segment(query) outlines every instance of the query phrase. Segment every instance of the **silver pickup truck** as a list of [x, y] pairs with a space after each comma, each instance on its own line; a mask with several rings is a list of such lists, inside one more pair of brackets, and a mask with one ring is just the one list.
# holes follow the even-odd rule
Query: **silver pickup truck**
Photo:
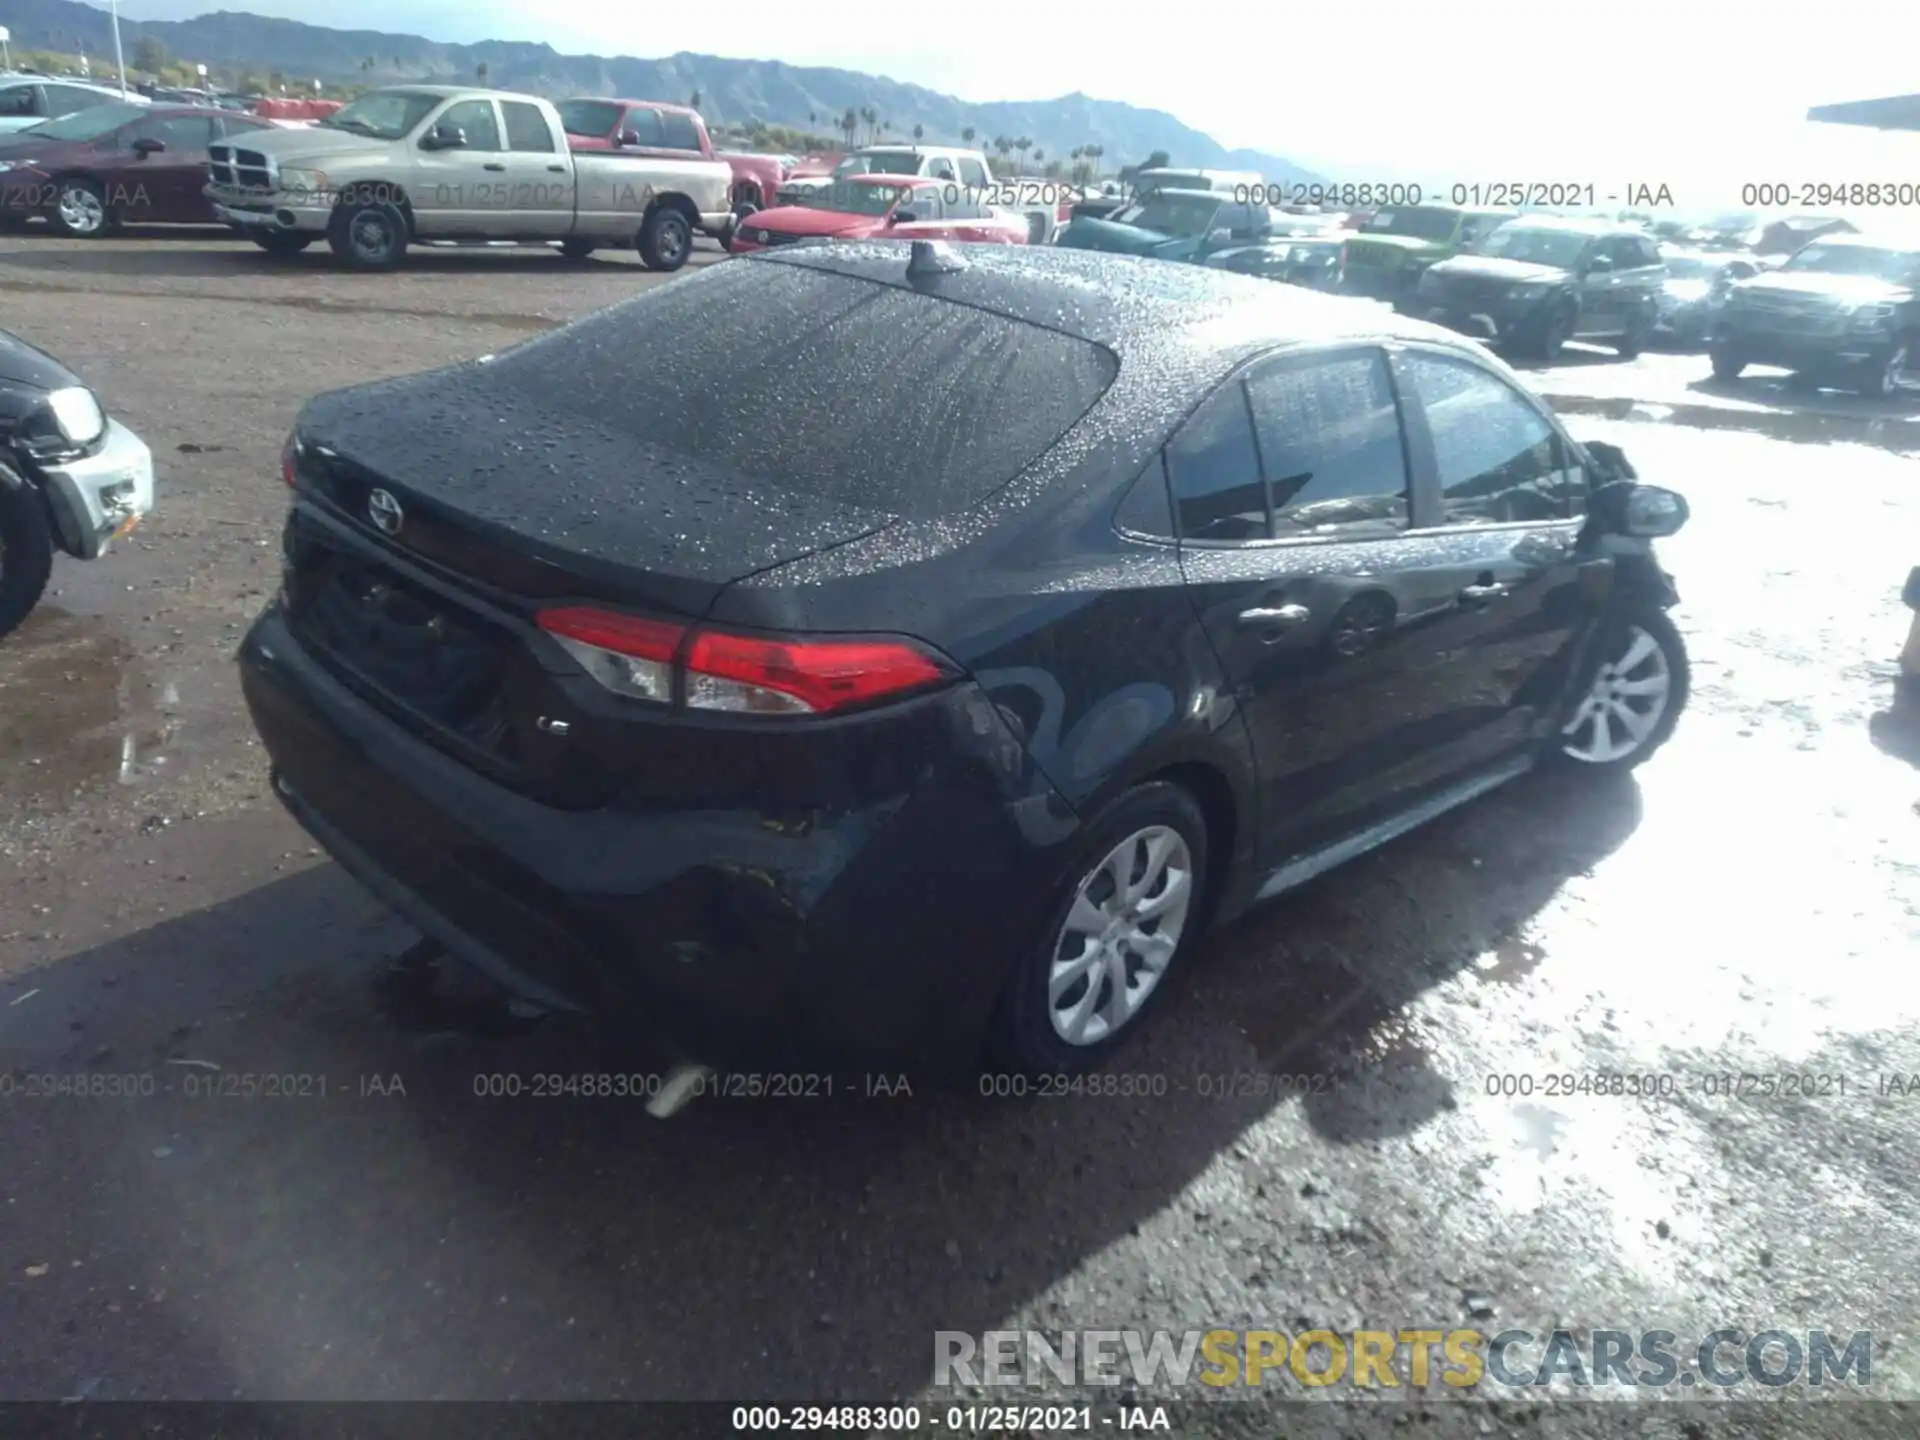
[[358, 269], [388, 269], [398, 264], [412, 241], [555, 243], [572, 259], [599, 248], [635, 246], [648, 268], [671, 272], [686, 262], [696, 230], [721, 237], [731, 224], [731, 167], [719, 160], [665, 158], [620, 152], [573, 154], [553, 105], [534, 96], [483, 89], [419, 85], [372, 91], [308, 128], [249, 135], [211, 146], [207, 195], [218, 217], [272, 254], [296, 254], [324, 236], [338, 259]]

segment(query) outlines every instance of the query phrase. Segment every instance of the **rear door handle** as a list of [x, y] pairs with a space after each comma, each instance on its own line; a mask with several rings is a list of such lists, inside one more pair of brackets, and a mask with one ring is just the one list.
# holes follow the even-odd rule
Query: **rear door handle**
[[1492, 583], [1466, 586], [1459, 594], [1460, 602], [1467, 605], [1483, 605], [1509, 594], [1512, 587], [1505, 583]]
[[549, 172], [562, 174], [566, 173], [566, 167], [561, 164], [551, 164], [546, 167]]
[[483, 169], [490, 172], [505, 172], [506, 166], [502, 163], [490, 162], [483, 165]]
[[1277, 607], [1255, 607], [1244, 610], [1237, 615], [1236, 622], [1239, 627], [1270, 632], [1275, 634], [1295, 628], [1310, 619], [1310, 611], [1300, 604], [1288, 604]]

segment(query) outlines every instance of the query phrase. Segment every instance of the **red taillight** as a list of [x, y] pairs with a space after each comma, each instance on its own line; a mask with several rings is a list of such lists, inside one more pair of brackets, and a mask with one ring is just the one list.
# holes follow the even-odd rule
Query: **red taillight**
[[542, 629], [555, 636], [597, 681], [618, 693], [662, 703], [673, 702], [676, 668], [681, 682], [681, 701], [689, 709], [768, 715], [822, 714], [901, 696], [956, 678], [958, 672], [936, 653], [902, 636], [777, 638], [706, 629], [688, 632], [679, 625], [583, 607], [544, 611], [537, 618]]
[[908, 641], [883, 638], [774, 640], [706, 630], [697, 632], [686, 656], [687, 702], [690, 707], [765, 713], [824, 713], [910, 692], [943, 681], [953, 673], [942, 661]]
[[290, 489], [297, 486], [297, 467], [298, 443], [295, 436], [290, 435], [284, 445], [281, 455], [281, 469], [283, 480]]

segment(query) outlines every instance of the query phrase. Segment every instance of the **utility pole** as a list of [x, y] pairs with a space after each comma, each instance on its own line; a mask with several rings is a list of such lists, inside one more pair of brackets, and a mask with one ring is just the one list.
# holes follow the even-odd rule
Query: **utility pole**
[[127, 88], [118, 12], [118, 0], [111, 0], [111, 17], [113, 33], [115, 61], [120, 91], [124, 101], [127, 96]]

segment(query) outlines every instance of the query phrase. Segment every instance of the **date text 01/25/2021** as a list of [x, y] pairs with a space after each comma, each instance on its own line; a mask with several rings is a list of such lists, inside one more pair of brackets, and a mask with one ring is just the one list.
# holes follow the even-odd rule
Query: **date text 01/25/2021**
[[1484, 1091], [1491, 1096], [1527, 1098], [1613, 1097], [1666, 1099], [1684, 1096], [1710, 1099], [1812, 1101], [1868, 1096], [1880, 1098], [1920, 1098], [1920, 1073], [1880, 1073], [1872, 1075], [1783, 1070], [1779, 1071], [1706, 1071], [1688, 1074], [1668, 1072], [1559, 1072], [1539, 1074], [1512, 1072], [1488, 1073]]
[[750, 1405], [733, 1407], [730, 1426], [735, 1432], [836, 1433], [909, 1435], [946, 1432], [973, 1434], [1093, 1433], [1097, 1430], [1128, 1432], [1168, 1432], [1173, 1428], [1165, 1406], [1126, 1404], [1112, 1406], [1007, 1404], [968, 1404], [924, 1409], [917, 1405], [866, 1406], [862, 1405]]

